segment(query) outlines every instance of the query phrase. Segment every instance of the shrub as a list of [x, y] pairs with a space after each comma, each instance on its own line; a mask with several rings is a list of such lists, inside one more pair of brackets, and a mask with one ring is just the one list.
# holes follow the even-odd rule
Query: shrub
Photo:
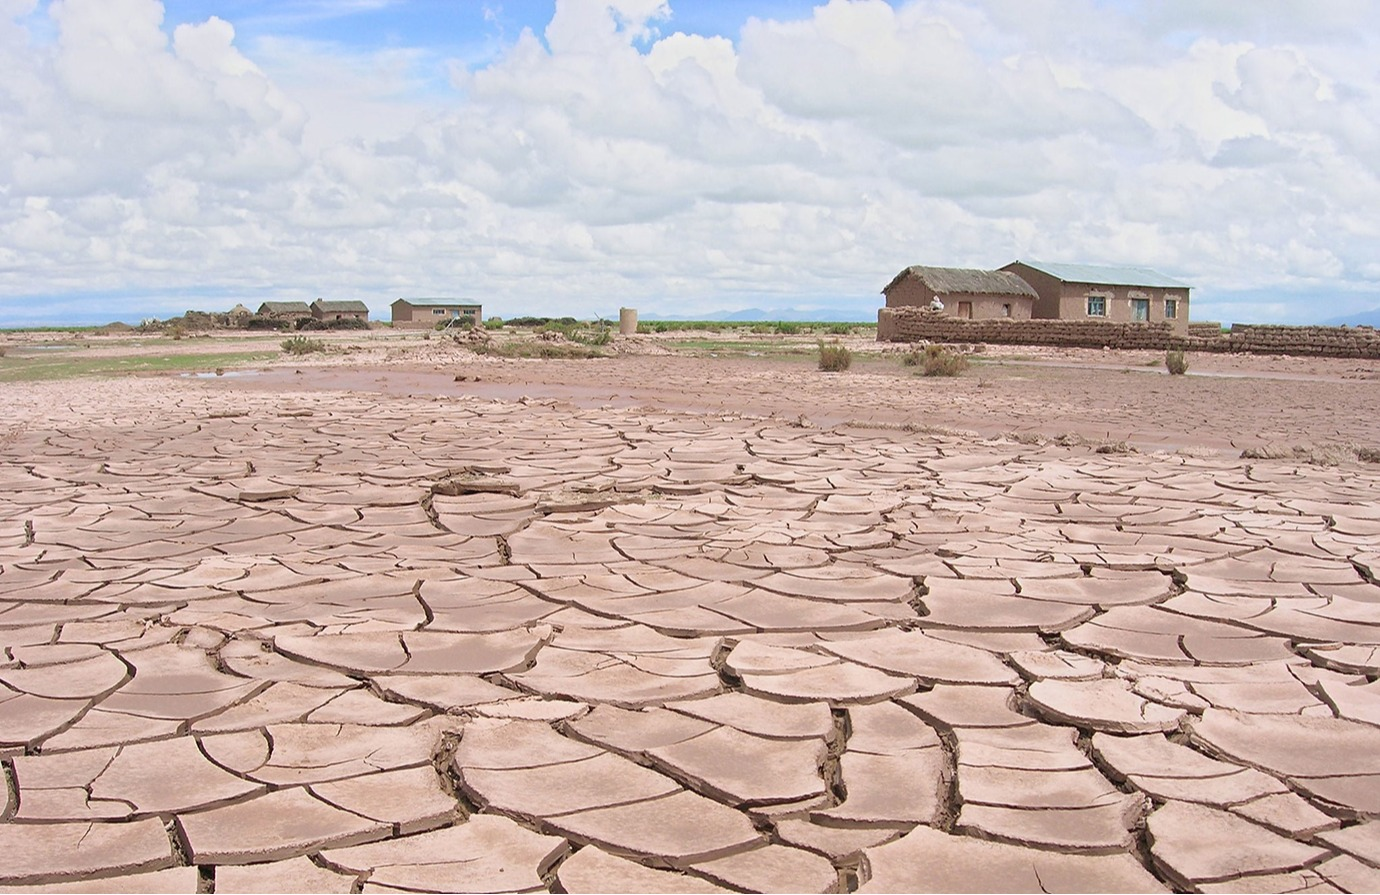
[[819, 349], [819, 370], [827, 372], [839, 372], [847, 370], [851, 365], [852, 355], [849, 349], [837, 343], [825, 344], [821, 339], [818, 343]]
[[345, 318], [322, 320], [310, 317], [297, 319], [295, 326], [298, 331], [337, 330], [366, 330], [370, 328], [367, 321], [354, 318]]
[[1165, 365], [1168, 371], [1172, 375], [1181, 375], [1185, 374], [1188, 368], [1188, 362], [1185, 352], [1181, 350], [1167, 350], [1165, 356]]
[[922, 370], [922, 374], [927, 377], [943, 376], [948, 377], [957, 376], [968, 368], [968, 362], [965, 357], [941, 345], [933, 344], [925, 346], [923, 353], [918, 359], [918, 363]]
[[852, 334], [853, 329], [852, 325], [845, 323], [835, 323], [827, 326], [826, 331], [829, 335], [844, 336], [848, 336]]
[[495, 330], [502, 329], [504, 325], [504, 320], [500, 317], [496, 316], [492, 316], [484, 321], [483, 325], [486, 330]]
[[291, 325], [289, 321], [281, 320], [257, 315], [249, 317], [244, 323], [244, 328], [248, 330], [271, 330], [282, 331], [286, 329]]
[[297, 335], [284, 340], [281, 344], [282, 350], [286, 353], [292, 355], [300, 355], [323, 352], [327, 350], [325, 343], [318, 339]]
[[775, 324], [776, 333], [784, 335], [792, 335], [799, 334], [801, 328], [798, 323], [788, 322], [779, 322]]

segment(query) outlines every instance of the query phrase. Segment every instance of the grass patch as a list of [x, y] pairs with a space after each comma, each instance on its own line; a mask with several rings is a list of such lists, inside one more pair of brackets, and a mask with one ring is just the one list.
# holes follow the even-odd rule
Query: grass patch
[[565, 342], [551, 342], [543, 340], [513, 340], [501, 344], [483, 343], [472, 346], [472, 350], [479, 354], [504, 358], [575, 359], [579, 360], [601, 358], [607, 356], [596, 347], [579, 343]]
[[125, 374], [206, 371], [270, 359], [276, 355], [262, 352], [234, 352], [211, 354], [177, 354], [122, 357], [82, 358], [43, 356], [11, 356], [0, 358], [0, 382], [26, 382], [68, 379], [87, 376], [116, 376]]
[[745, 356], [808, 357], [815, 355], [815, 347], [799, 343], [793, 344], [776, 341], [693, 339], [667, 341], [664, 345], [671, 350], [739, 357]]
[[838, 342], [827, 344], [821, 339], [818, 343], [819, 357], [819, 370], [826, 372], [839, 372], [846, 371], [852, 364], [852, 354], [850, 350]]

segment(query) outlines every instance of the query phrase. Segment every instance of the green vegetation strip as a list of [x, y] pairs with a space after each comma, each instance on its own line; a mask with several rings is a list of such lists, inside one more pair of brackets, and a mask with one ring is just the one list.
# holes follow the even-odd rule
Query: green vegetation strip
[[638, 332], [643, 334], [694, 331], [722, 332], [729, 331], [746, 331], [759, 334], [780, 334], [784, 335], [811, 334], [849, 335], [855, 330], [870, 329], [875, 330], [876, 323], [841, 323], [778, 321], [669, 321], [643, 320], [638, 323]]
[[0, 382], [59, 380], [87, 376], [108, 376], [132, 373], [213, 371], [217, 369], [279, 357], [279, 352], [241, 352], [206, 354], [179, 354], [141, 355], [122, 357], [82, 357], [39, 355], [11, 349], [0, 361]]
[[675, 350], [716, 353], [734, 355], [813, 356], [817, 354], [817, 346], [805, 343], [786, 343], [774, 341], [688, 339], [673, 339], [662, 343], [665, 347]]

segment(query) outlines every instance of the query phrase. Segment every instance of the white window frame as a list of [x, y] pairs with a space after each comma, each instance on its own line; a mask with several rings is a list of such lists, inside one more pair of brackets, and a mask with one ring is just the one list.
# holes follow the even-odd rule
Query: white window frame
[[[1133, 297], [1130, 299], [1131, 315], [1132, 322], [1149, 322], [1150, 318], [1150, 299], [1147, 297]], [[1144, 316], [1137, 316], [1137, 311], [1138, 303], [1143, 303], [1144, 311]]]
[[1177, 318], [1178, 302], [1178, 298], [1164, 298], [1164, 318], [1172, 320]]
[[[1101, 294], [1090, 294], [1086, 297], [1085, 312], [1087, 317], [1096, 317], [1105, 319], [1108, 315], [1108, 304], [1110, 300], [1109, 296]], [[1095, 301], [1100, 303], [1100, 313], [1094, 313], [1093, 308], [1093, 304]]]

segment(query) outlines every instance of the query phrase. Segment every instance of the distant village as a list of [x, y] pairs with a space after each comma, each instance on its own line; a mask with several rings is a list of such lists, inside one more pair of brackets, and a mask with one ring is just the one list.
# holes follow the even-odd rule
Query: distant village
[[[351, 329], [369, 329], [369, 307], [360, 300], [327, 300], [319, 298], [309, 304], [302, 301], [264, 301], [255, 311], [239, 303], [226, 312], [187, 311], [181, 318], [160, 322], [161, 326], [179, 326], [194, 330], [229, 328], [236, 329], [285, 331]], [[433, 329], [440, 325], [471, 327], [482, 321], [482, 305], [454, 298], [400, 298], [391, 303], [391, 326], [404, 329]]]
[[[1016, 344], [1074, 347], [1297, 354], [1380, 359], [1380, 334], [1371, 328], [1234, 325], [1227, 330], [1219, 322], [1190, 321], [1190, 285], [1149, 268], [1017, 260], [995, 270], [915, 265], [904, 268], [881, 289], [885, 304], [877, 311], [877, 341]], [[233, 329], [283, 331], [370, 329], [370, 310], [363, 301], [317, 299], [313, 301], [265, 301], [253, 310], [240, 303], [226, 312], [187, 311], [181, 318], [144, 325], [197, 331]], [[472, 328], [483, 322], [483, 305], [451, 297], [410, 297], [393, 300], [387, 324], [396, 329]], [[624, 332], [637, 332], [635, 322]]]

